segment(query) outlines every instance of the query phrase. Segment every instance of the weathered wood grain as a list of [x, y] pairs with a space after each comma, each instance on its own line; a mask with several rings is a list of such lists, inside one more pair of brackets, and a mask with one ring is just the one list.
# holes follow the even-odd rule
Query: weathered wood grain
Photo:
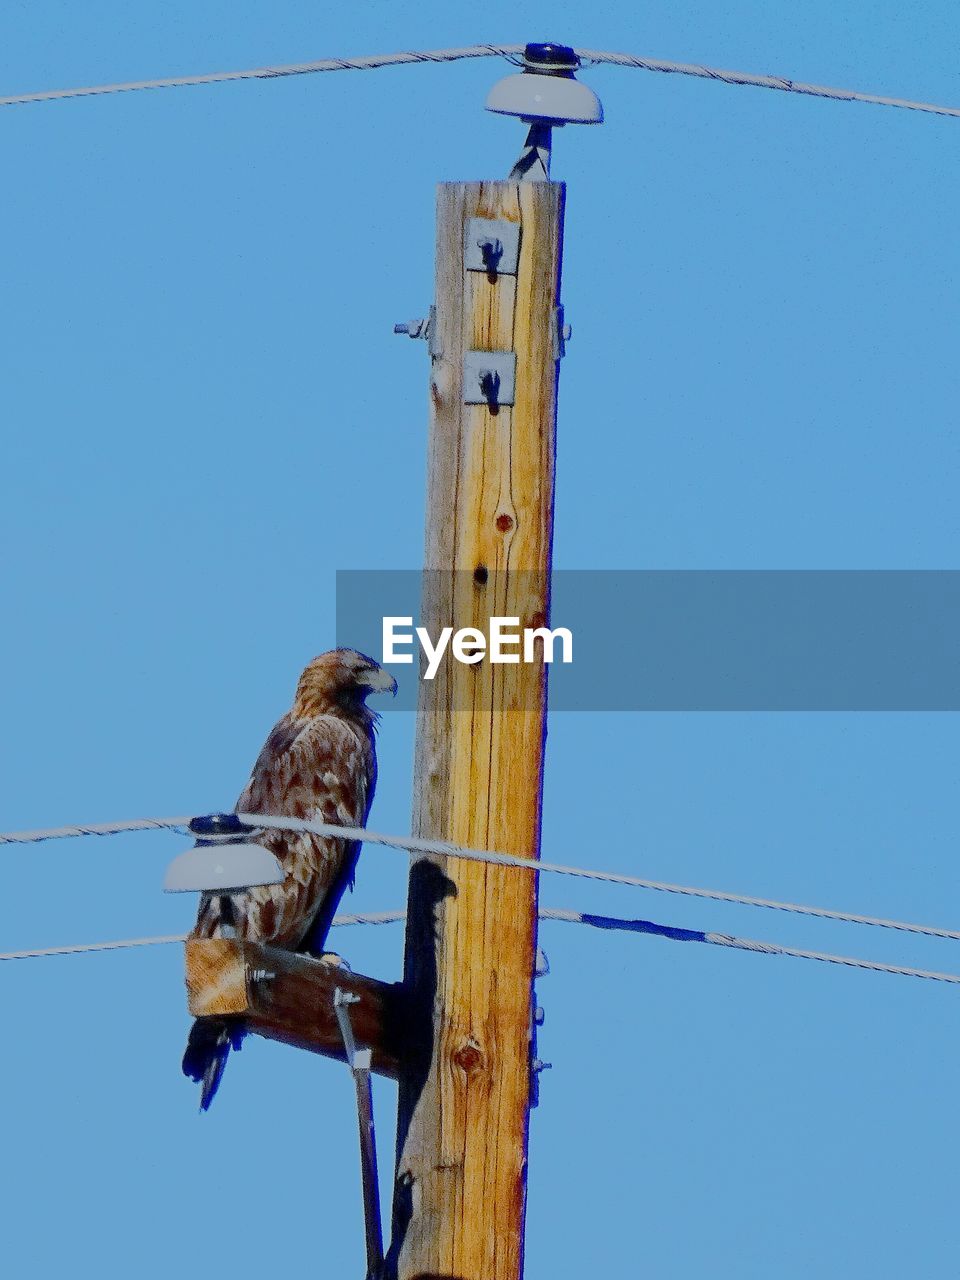
[[[557, 372], [552, 327], [559, 286], [564, 189], [561, 184], [492, 182], [440, 186], [438, 210], [435, 356], [432, 371], [423, 623], [434, 636], [443, 625], [465, 626], [494, 614], [520, 617], [522, 627], [544, 625], [549, 616]], [[397, 1177], [390, 1273], [400, 1279], [519, 1280], [522, 1269], [530, 1079], [531, 993], [536, 940], [536, 879], [527, 871], [454, 860], [416, 858], [411, 870], [405, 980], [414, 1002], [413, 1045], [401, 1072]], [[543, 665], [493, 665], [485, 660], [474, 667], [447, 660], [433, 682], [420, 682], [413, 830], [416, 834], [517, 854], [538, 856], [547, 680]], [[519, 274], [492, 279], [463, 268], [464, 229], [470, 216], [511, 219], [521, 225]], [[517, 351], [516, 405], [497, 409], [462, 404], [462, 356], [466, 349]]]

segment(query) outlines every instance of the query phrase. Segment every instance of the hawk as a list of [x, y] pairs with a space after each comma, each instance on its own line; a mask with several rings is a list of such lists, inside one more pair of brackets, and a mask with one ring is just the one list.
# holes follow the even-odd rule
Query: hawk
[[[348, 826], [364, 827], [373, 797], [377, 773], [374, 732], [378, 717], [364, 702], [374, 692], [396, 692], [396, 681], [376, 661], [352, 649], [338, 648], [313, 659], [300, 677], [292, 707], [272, 729], [236, 805], [236, 812], [291, 817]], [[348, 884], [352, 885], [360, 842], [270, 829], [256, 838], [278, 858], [285, 874], [282, 882], [230, 894], [203, 894], [192, 938], [236, 937], [320, 956], [333, 915]], [[242, 1019], [205, 1016], [194, 1021], [183, 1060], [183, 1074], [202, 1084], [200, 1110], [207, 1110], [219, 1086], [231, 1047], [238, 1048], [243, 1035]]]

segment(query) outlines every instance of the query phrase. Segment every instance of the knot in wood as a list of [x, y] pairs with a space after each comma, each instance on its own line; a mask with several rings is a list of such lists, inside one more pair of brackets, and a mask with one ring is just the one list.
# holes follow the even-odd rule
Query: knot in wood
[[468, 1076], [474, 1074], [482, 1067], [484, 1059], [481, 1047], [474, 1038], [469, 1038], [453, 1053], [453, 1062]]

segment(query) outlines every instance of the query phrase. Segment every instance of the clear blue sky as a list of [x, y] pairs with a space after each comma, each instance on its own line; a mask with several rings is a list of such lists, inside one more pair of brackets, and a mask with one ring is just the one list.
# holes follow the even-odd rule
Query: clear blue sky
[[[335, 569], [418, 567], [422, 544], [426, 352], [390, 330], [431, 302], [434, 182], [505, 175], [522, 140], [519, 126], [481, 111], [486, 89], [505, 69], [489, 61], [71, 101], [3, 110], [2, 540], [3, 829], [229, 807], [304, 661], [332, 643]], [[565, 568], [957, 568], [957, 121], [601, 67], [587, 74], [606, 104], [606, 124], [559, 135], [555, 175], [569, 181], [564, 300], [575, 334], [562, 369], [556, 559]], [[547, 1075], [531, 1131], [528, 1280], [579, 1274], [837, 1278], [954, 1274], [959, 1245], [954, 1147], [960, 994], [950, 987], [555, 924], [542, 929], [553, 972], [539, 984]], [[4, 1248], [20, 1276], [360, 1275], [362, 1235], [352, 1091], [344, 1069], [255, 1039], [231, 1065], [216, 1107], [203, 1119], [178, 1066], [187, 1020], [178, 947], [3, 965]], [[957, 718], [950, 715], [556, 715], [548, 743], [543, 849], [553, 859], [956, 926]], [[960, 104], [955, 4], [809, 3], [436, 3], [32, 3], [0, 16], [0, 93], [421, 47], [545, 38]], [[164, 933], [188, 928], [194, 903], [160, 894], [161, 871], [183, 842], [156, 835], [6, 851], [0, 949]], [[960, 972], [956, 945], [557, 879], [543, 885], [543, 901]], [[383, 722], [377, 827], [409, 829], [412, 717], [394, 714]], [[406, 878], [402, 856], [367, 850], [352, 903], [361, 911], [401, 906]], [[359, 970], [396, 976], [403, 942], [396, 928], [344, 932], [337, 943]], [[377, 1093], [384, 1175], [391, 1161], [393, 1090]], [[631, 680], [631, 638], [610, 636], [610, 679]]]

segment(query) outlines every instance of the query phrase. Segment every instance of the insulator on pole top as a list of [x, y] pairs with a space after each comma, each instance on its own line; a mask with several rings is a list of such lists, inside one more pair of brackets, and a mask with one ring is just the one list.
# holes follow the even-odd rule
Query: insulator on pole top
[[553, 128], [573, 123], [598, 124], [603, 121], [603, 109], [599, 98], [591, 88], [574, 77], [581, 64], [579, 57], [571, 47], [552, 43], [528, 43], [525, 49], [522, 72], [510, 75], [497, 82], [487, 95], [486, 108], [492, 112], [518, 117], [530, 125], [525, 147], [508, 177], [516, 181], [549, 181]]

